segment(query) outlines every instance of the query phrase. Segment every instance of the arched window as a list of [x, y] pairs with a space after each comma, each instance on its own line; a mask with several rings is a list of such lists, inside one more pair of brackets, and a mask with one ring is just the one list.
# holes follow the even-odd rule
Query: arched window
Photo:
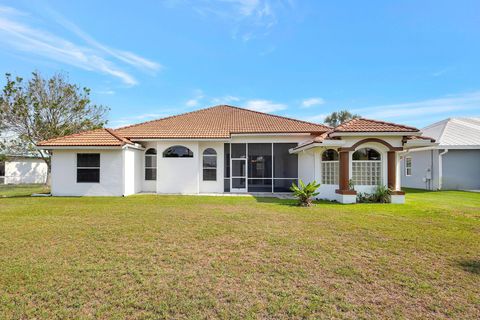
[[354, 152], [353, 156], [353, 160], [364, 161], [377, 161], [381, 160], [381, 156], [379, 152], [374, 149], [370, 148], [363, 148]]
[[189, 149], [186, 147], [178, 145], [177, 145], [167, 148], [163, 153], [163, 157], [165, 158], [169, 158], [173, 157], [178, 158], [192, 158], [193, 156], [193, 152]]
[[322, 153], [322, 184], [333, 185], [338, 185], [339, 169], [338, 152], [333, 149], [328, 149]]
[[363, 148], [354, 152], [352, 158], [352, 175], [353, 181], [355, 185], [378, 185], [382, 184], [382, 167], [381, 154], [374, 149], [370, 148]]
[[203, 181], [216, 181], [217, 171], [217, 152], [212, 148], [208, 148], [204, 150], [203, 155]]
[[152, 148], [149, 148], [145, 153], [145, 180], [156, 180], [157, 172], [157, 154], [156, 149]]

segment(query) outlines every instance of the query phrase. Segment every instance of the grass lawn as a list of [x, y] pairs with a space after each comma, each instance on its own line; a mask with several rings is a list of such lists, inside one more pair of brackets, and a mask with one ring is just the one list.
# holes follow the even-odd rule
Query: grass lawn
[[9, 197], [26, 197], [32, 194], [37, 193], [48, 193], [49, 189], [45, 185], [39, 184], [26, 184], [24, 185], [0, 185], [0, 198]]
[[[138, 195], [124, 198], [40, 198], [23, 197], [0, 198], [0, 319], [107, 318], [126, 319], [173, 318], [215, 318], [234, 319], [261, 318], [418, 319], [480, 319], [480, 194], [464, 192], [426, 192], [410, 191], [405, 205], [382, 205], [378, 204], [344, 205], [321, 203], [312, 208], [298, 208], [291, 201], [266, 198]], [[0, 194], [21, 195], [26, 192], [1, 189]]]

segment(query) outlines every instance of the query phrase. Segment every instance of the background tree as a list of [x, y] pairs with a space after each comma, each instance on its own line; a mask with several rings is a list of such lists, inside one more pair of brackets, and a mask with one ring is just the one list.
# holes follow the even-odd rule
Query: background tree
[[39, 73], [34, 72], [31, 79], [26, 82], [18, 76], [14, 80], [10, 74], [6, 74], [6, 83], [0, 98], [0, 137], [4, 137], [0, 143], [0, 152], [7, 153], [11, 150], [15, 153], [31, 154], [36, 153], [46, 162], [49, 174], [51, 168], [49, 155], [36, 149], [35, 144], [41, 141], [92, 129], [103, 127], [106, 123], [105, 116], [109, 109], [103, 106], [92, 104], [90, 100], [90, 89], [69, 83], [67, 76], [57, 73], [49, 79], [44, 79]]
[[325, 118], [324, 123], [325, 123], [333, 127], [335, 127], [349, 120], [357, 118], [360, 118], [360, 115], [350, 113], [350, 112], [346, 110], [341, 110], [343, 111], [334, 112], [330, 115]]

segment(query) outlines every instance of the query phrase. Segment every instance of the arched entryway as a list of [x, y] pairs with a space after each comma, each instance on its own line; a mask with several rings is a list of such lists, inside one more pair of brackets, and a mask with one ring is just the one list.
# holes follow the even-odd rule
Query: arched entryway
[[[365, 161], [365, 170], [375, 170], [376, 173], [366, 177], [356, 176], [360, 181], [367, 180], [369, 185], [376, 184], [383, 184], [383, 179], [380, 177], [383, 171], [382, 166], [384, 162], [379, 149], [384, 149], [386, 154], [387, 174], [387, 187], [395, 192], [393, 193], [402, 194], [397, 188], [396, 176], [397, 166], [397, 152], [404, 149], [401, 147], [395, 147], [386, 141], [378, 138], [366, 138], [355, 143], [350, 147], [344, 147], [339, 149], [339, 188], [336, 192], [343, 195], [356, 195], [355, 191], [350, 189], [349, 182], [350, 176], [350, 168], [355, 168], [355, 172], [351, 172], [358, 175], [360, 161]], [[352, 152], [352, 157], [349, 156]], [[352, 166], [349, 165], [352, 161]]]

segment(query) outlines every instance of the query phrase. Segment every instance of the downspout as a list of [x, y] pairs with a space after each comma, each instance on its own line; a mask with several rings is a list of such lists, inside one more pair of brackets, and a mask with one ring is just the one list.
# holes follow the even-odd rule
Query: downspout
[[431, 153], [431, 164], [430, 166], [431, 178], [429, 182], [428, 190], [433, 190], [434, 180], [435, 179], [434, 174], [434, 151], [432, 148]]
[[443, 155], [445, 155], [450, 150], [446, 149], [444, 151], [439, 154], [439, 182], [438, 189], [440, 190], [442, 189], [443, 171], [443, 164], [442, 166]]
[[[406, 157], [411, 153], [410, 150], [403, 150], [405, 151], [400, 151], [399, 154], [403, 157], [403, 161], [399, 161], [400, 165], [399, 183], [400, 189], [401, 191], [402, 185], [402, 179], [404, 175], [406, 178]], [[404, 174], [402, 176], [402, 170]], [[413, 168], [412, 169], [413, 171]]]

